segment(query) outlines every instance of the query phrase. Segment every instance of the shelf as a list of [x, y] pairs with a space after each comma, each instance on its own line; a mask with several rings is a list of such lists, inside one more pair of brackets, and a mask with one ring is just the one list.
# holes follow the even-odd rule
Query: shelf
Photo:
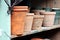
[[[29, 32], [25, 33], [21, 36], [19, 37], [22, 37], [35, 34], [38, 33], [47, 31], [55, 29], [60, 28], [60, 25], [55, 25], [51, 27], [41, 27], [41, 30], [40, 31], [34, 30], [33, 30]], [[12, 38], [15, 38], [19, 36], [17, 36], [12, 36]]]

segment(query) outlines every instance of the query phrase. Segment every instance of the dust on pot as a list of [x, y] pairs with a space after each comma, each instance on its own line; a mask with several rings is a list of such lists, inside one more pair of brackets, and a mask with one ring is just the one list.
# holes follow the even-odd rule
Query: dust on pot
[[42, 24], [44, 17], [44, 15], [34, 15], [33, 27], [31, 28], [34, 30], [38, 30], [39, 32], [42, 26]]
[[13, 11], [11, 17], [11, 34], [14, 35], [22, 35], [24, 31], [24, 30], [25, 20], [24, 22], [26, 15], [26, 14], [28, 11], [27, 7], [28, 8], [27, 6], [14, 6]]
[[55, 17], [56, 12], [44, 12], [41, 14], [44, 15], [43, 27], [44, 26], [46, 27], [53, 26]]
[[26, 16], [25, 23], [24, 32], [28, 32], [31, 31], [33, 22], [34, 13], [27, 13]]

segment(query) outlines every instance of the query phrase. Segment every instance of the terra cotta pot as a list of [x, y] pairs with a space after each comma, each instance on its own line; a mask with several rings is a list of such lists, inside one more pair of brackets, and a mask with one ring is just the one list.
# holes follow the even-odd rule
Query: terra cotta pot
[[11, 31], [12, 35], [19, 35], [23, 34], [24, 30], [25, 20], [26, 14], [28, 11], [28, 7], [26, 6], [14, 6], [13, 11], [11, 17]]
[[25, 24], [25, 28], [24, 32], [26, 32], [31, 31], [33, 22], [34, 13], [27, 13], [26, 15]]
[[42, 26], [42, 24], [44, 17], [44, 15], [34, 15], [33, 27], [31, 28], [34, 30], [39, 30], [39, 32]]
[[56, 12], [44, 12], [42, 13], [44, 16], [43, 26], [48, 27], [49, 26], [53, 26], [55, 17]]
[[30, 40], [42, 40], [44, 39], [38, 38], [33, 38]]

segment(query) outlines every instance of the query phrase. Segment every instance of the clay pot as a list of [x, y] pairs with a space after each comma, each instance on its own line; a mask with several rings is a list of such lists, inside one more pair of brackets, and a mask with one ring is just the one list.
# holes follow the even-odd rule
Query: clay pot
[[30, 40], [42, 40], [44, 39], [38, 38], [33, 38]]
[[13, 11], [11, 17], [11, 34], [14, 35], [19, 35], [23, 34], [24, 30], [25, 20], [26, 14], [28, 11], [28, 7], [26, 6], [14, 6]]
[[28, 13], [26, 14], [25, 25], [24, 32], [28, 32], [31, 31], [33, 22], [34, 13]]
[[40, 13], [45, 12], [45, 10], [32, 10], [32, 12], [36, 15], [40, 15]]
[[49, 39], [42, 39], [45, 40], [51, 40]]
[[55, 17], [56, 12], [43, 12], [42, 14], [44, 15], [44, 19], [43, 26], [48, 27], [49, 26], [53, 26]]
[[13, 9], [28, 9], [28, 6], [14, 6]]
[[44, 15], [34, 15], [33, 27], [31, 28], [34, 30], [38, 30], [39, 32], [42, 26], [42, 24], [44, 17]]

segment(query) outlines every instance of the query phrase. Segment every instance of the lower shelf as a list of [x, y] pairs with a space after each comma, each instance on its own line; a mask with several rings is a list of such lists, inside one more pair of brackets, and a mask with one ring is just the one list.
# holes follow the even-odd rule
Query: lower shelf
[[[18, 37], [22, 37], [27, 36], [29, 35], [32, 35], [43, 32], [42, 34], [44, 34], [45, 31], [46, 35], [49, 31], [50, 34], [50, 30], [55, 31], [54, 29], [60, 28], [60, 25], [55, 25], [51, 27], [41, 27], [41, 30], [40, 31], [34, 30], [31, 31], [23, 34], [24, 35]], [[13, 34], [12, 38], [15, 38], [19, 36], [14, 36]], [[46, 32], [47, 30], [48, 32]], [[54, 32], [53, 31], [53, 33], [54, 33]]]

